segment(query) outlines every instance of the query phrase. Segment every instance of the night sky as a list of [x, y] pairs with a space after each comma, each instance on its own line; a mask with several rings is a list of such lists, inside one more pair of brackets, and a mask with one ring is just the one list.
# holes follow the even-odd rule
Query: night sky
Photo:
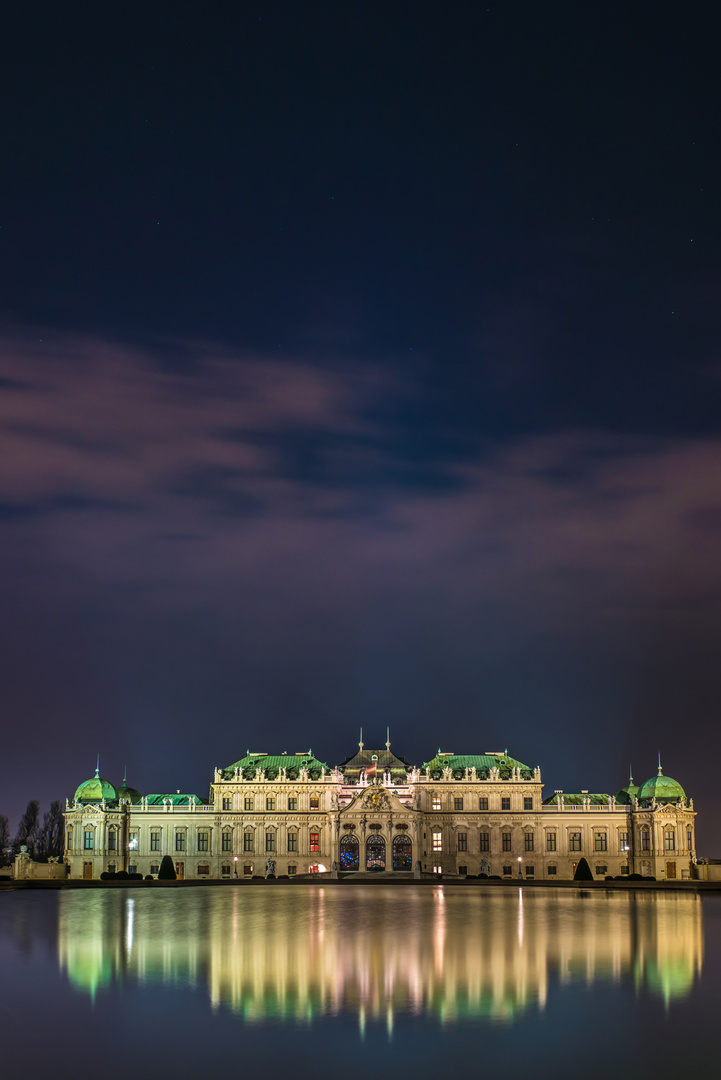
[[0, 10], [0, 656], [0, 807], [14, 829], [28, 799], [65, 798], [95, 770], [151, 793], [180, 789], [207, 795], [213, 770], [246, 752], [309, 749], [332, 765], [354, 751], [362, 723], [366, 745], [383, 745], [389, 724], [393, 749], [419, 765], [440, 749], [462, 753], [501, 749], [542, 770], [546, 789], [617, 791], [632, 769], [639, 784], [662, 765], [696, 800], [700, 854], [721, 855], [721, 815], [717, 795], [721, 685], [721, 230], [718, 39], [715, 5], [699, 3], [353, 2], [27, 3]]

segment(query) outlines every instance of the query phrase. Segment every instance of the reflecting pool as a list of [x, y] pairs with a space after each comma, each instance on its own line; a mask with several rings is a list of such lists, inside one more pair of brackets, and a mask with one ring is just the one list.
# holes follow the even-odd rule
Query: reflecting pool
[[94, 1062], [106, 1078], [137, 1076], [201, 1077], [212, 1071], [244, 1073], [360, 1076], [379, 1068], [430, 1075], [440, 1070], [527, 1071], [542, 1078], [570, 1068], [593, 1078], [618, 1067], [641, 1076], [717, 1075], [721, 1047], [715, 1018], [721, 953], [721, 897], [681, 893], [471, 888], [473, 887], [284, 886], [10, 892], [0, 895], [0, 1020], [6, 1035], [0, 1046], [0, 1075], [7, 1077], [81, 1077]]

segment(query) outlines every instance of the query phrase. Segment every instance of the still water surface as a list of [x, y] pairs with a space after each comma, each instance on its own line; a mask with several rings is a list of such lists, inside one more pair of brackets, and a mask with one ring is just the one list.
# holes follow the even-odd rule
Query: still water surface
[[553, 1077], [571, 1069], [593, 1079], [619, 1068], [638, 1077], [718, 1076], [721, 1050], [717, 1017], [721, 988], [721, 897], [678, 894], [515, 889], [272, 886], [227, 888], [0, 893], [0, 1075], [11, 1080], [51, 1075], [62, 1080], [100, 1071], [103, 1078], [227, 1075], [350, 1077], [415, 1070], [420, 1077], [455, 1071]]

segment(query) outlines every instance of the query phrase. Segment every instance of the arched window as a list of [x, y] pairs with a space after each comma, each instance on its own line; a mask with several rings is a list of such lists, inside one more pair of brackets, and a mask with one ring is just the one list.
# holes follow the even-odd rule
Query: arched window
[[412, 843], [409, 837], [405, 835], [395, 835], [392, 842], [392, 867], [394, 871], [410, 871], [412, 868]]
[[349, 871], [355, 871], [359, 870], [359, 842], [357, 837], [353, 835], [343, 835], [340, 841], [340, 863], [341, 869]]
[[370, 836], [366, 842], [366, 870], [371, 871], [384, 871], [386, 864], [386, 846], [385, 839], [381, 836], [375, 834]]

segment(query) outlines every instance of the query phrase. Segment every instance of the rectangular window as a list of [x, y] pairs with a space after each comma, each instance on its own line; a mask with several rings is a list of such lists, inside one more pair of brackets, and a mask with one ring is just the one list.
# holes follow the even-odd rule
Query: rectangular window
[[246, 852], [253, 852], [254, 848], [254, 836], [252, 832], [245, 832], [243, 839], [243, 850]]
[[129, 874], [136, 874], [137, 872], [137, 865], [129, 865], [128, 870]]
[[232, 851], [232, 834], [226, 831], [222, 835], [222, 851]]
[[466, 876], [467, 874], [467, 866], [459, 866], [458, 871], [460, 876]]
[[489, 808], [489, 804], [488, 797], [479, 797], [479, 810], [483, 811], [487, 811]]
[[84, 850], [93, 850], [94, 846], [94, 830], [86, 830], [84, 833]]
[[532, 865], [527, 865], [525, 868], [526, 877], [535, 877], [535, 867]]
[[435, 852], [442, 852], [442, 834], [440, 830], [434, 830], [432, 833], [432, 850]]
[[266, 811], [275, 811], [275, 798], [271, 797], [266, 797]]
[[511, 845], [512, 835], [510, 832], [502, 832], [502, 851], [511, 851], [512, 849]]
[[275, 832], [270, 831], [265, 833], [265, 848], [266, 852], [275, 852]]
[[532, 852], [534, 849], [534, 835], [531, 833], [526, 833], [524, 837], [524, 848], [526, 852]]
[[72, 849], [73, 841], [73, 829], [71, 825], [67, 830], [67, 847], [70, 851]]
[[607, 851], [607, 834], [604, 832], [599, 832], [594, 835], [594, 851]]
[[294, 853], [298, 851], [297, 842], [297, 833], [293, 832], [289, 832], [287, 836], [287, 849], [289, 853]]
[[628, 875], [629, 873], [629, 866], [627, 865], [625, 866], [621, 866], [621, 874], [624, 875]]
[[288, 811], [297, 811], [298, 805], [298, 801], [296, 797], [288, 797]]
[[501, 811], [510, 811], [511, 807], [511, 801], [510, 797], [505, 796], [501, 798]]
[[311, 810], [315, 809], [319, 809], [319, 796], [310, 796], [310, 808]]
[[487, 832], [480, 832], [480, 852], [486, 852], [490, 850], [490, 834]]
[[463, 810], [463, 797], [454, 797], [454, 810], [459, 811]]
[[252, 876], [253, 872], [253, 864], [244, 864], [243, 872], [244, 876]]
[[524, 810], [533, 810], [533, 797], [524, 796]]
[[503, 876], [512, 876], [513, 871], [513, 867], [511, 866], [503, 866]]
[[546, 835], [547, 846], [547, 851], [552, 852], [556, 851], [556, 832], [548, 832]]
[[575, 852], [581, 852], [581, 832], [571, 832], [569, 835], [569, 850]]
[[186, 843], [185, 832], [177, 832], [175, 836], [175, 851], [185, 851]]
[[665, 851], [675, 851], [675, 831], [672, 829], [668, 829], [664, 831], [664, 847]]
[[289, 865], [288, 868], [288, 876], [292, 876], [296, 875], [297, 871], [297, 867], [294, 865]]
[[608, 872], [608, 867], [605, 865], [596, 865], [595, 870], [596, 876], [605, 876]]
[[434, 796], [432, 799], [432, 810], [437, 811], [441, 811], [441, 800], [439, 796]]
[[160, 831], [151, 831], [150, 838], [150, 851], [160, 851]]
[[128, 835], [128, 849], [131, 851], [137, 851], [139, 847], [139, 833], [136, 831], [131, 831]]
[[231, 871], [231, 865], [221, 865], [221, 877], [230, 877]]
[[459, 832], [457, 835], [458, 852], [459, 851], [467, 852], [467, 833], [463, 832]]
[[159, 870], [159, 864], [151, 864], [150, 867], [150, 873], [153, 874], [158, 874]]
[[244, 797], [244, 811], [252, 811], [254, 808], [254, 801], [253, 797]]
[[207, 852], [209, 849], [208, 839], [209, 835], [207, 831], [199, 831], [197, 835], [197, 850], [200, 852]]
[[232, 808], [232, 799], [229, 797], [224, 797], [222, 800], [222, 809], [225, 811], [230, 811]]
[[547, 874], [550, 876], [557, 876], [557, 867], [554, 865], [549, 865], [547, 869]]
[[629, 836], [628, 832], [619, 832], [619, 841], [620, 851], [623, 852], [627, 851], [629, 848]]
[[210, 876], [210, 866], [205, 864], [197, 866], [197, 872], [198, 876]]
[[687, 848], [690, 853], [693, 849], [693, 840], [692, 831], [688, 829], [687, 834]]
[[648, 829], [643, 829], [641, 836], [641, 842], [642, 850], [646, 851], [650, 851], [650, 835]]
[[319, 832], [310, 832], [310, 852], [319, 852]]
[[433, 872], [436, 874], [441, 875], [442, 873], [442, 866], [440, 865], [434, 865], [433, 868]]
[[117, 849], [117, 836], [115, 828], [111, 828], [108, 833], [108, 852], [115, 852]]

